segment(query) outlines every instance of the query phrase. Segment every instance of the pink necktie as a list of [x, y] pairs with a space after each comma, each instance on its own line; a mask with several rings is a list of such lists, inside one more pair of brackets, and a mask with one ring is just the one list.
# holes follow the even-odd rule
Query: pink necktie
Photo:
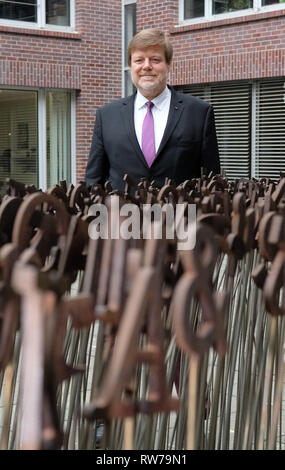
[[152, 102], [148, 101], [146, 104], [148, 109], [145, 117], [143, 122], [142, 131], [142, 151], [145, 157], [147, 163], [150, 168], [152, 163], [155, 158], [156, 153], [155, 148], [154, 123], [153, 117], [151, 109], [153, 106]]

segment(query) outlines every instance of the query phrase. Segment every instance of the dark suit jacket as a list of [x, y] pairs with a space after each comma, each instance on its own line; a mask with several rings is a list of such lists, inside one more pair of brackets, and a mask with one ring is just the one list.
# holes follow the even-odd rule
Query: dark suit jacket
[[179, 184], [187, 179], [200, 176], [202, 167], [219, 174], [220, 168], [213, 110], [210, 104], [188, 94], [179, 93], [171, 88], [172, 94], [168, 119], [165, 131], [155, 159], [150, 168], [147, 165], [136, 136], [134, 124], [134, 101], [135, 95], [107, 104], [97, 110], [93, 138], [89, 158], [86, 169], [86, 185], [110, 181], [113, 189], [124, 189], [123, 177], [127, 172], [138, 183], [143, 176], [150, 181], [155, 180], [158, 187], [163, 185], [167, 176]]

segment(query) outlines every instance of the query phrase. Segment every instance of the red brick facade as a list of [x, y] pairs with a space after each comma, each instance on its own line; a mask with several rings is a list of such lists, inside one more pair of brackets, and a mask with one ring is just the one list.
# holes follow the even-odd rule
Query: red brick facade
[[[77, 181], [83, 178], [92, 136], [95, 112], [97, 107], [121, 96], [121, 65], [122, 59], [121, 40], [122, 11], [121, 0], [76, 0], [76, 33], [67, 33], [0, 27], [0, 85], [70, 89], [77, 90], [76, 115], [76, 159]], [[168, 33], [174, 46], [174, 60], [170, 77], [171, 84], [176, 85], [285, 76], [285, 10], [276, 11], [212, 22], [183, 26], [179, 26], [178, 11], [179, 0], [154, 1], [150, 0], [137, 0], [137, 31], [147, 27], [159, 27]]]
[[202, 24], [185, 27], [173, 27], [170, 31], [175, 49], [175, 59], [172, 77], [172, 84], [198, 83], [260, 78], [284, 75], [285, 69], [285, 10], [282, 11], [237, 18], [211, 23]]
[[76, 113], [76, 157], [77, 181], [83, 178], [92, 135], [96, 108], [104, 103], [117, 98], [121, 96], [121, 0], [76, 0], [75, 25], [76, 33], [64, 33], [0, 26], [0, 86], [5, 85], [31, 87], [38, 87], [77, 90]]
[[174, 46], [174, 58], [170, 80], [173, 85], [177, 85], [248, 79], [283, 76], [285, 72], [285, 10], [274, 11], [210, 22], [184, 26], [179, 26], [178, 0], [173, 0], [152, 2], [151, 0], [137, 0], [137, 26], [138, 30], [148, 27], [159, 27], [167, 31]]

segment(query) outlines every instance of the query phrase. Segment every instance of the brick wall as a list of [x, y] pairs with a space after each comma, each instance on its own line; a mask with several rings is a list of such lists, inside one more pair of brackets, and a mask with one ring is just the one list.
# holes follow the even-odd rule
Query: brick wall
[[142, 29], [155, 27], [160, 28], [168, 32], [170, 28], [171, 28], [178, 23], [178, 6], [179, 0], [151, 1], [153, 0], [137, 0], [137, 29], [138, 31]]
[[121, 0], [76, 0], [76, 33], [61, 33], [0, 26], [0, 85], [73, 89], [77, 90], [76, 141], [76, 158], [77, 180], [83, 179], [92, 136], [95, 113], [98, 106], [121, 96]]
[[285, 10], [262, 13], [242, 17], [184, 26], [179, 26], [178, 0], [157, 1], [145, 0], [137, 0], [137, 29], [141, 30], [147, 27], [160, 27], [169, 35], [174, 47], [174, 59], [169, 83], [175, 85], [258, 78], [281, 76], [285, 75]]
[[[77, 145], [76, 156], [77, 180], [83, 179], [91, 141], [96, 108], [121, 96], [121, 0], [76, 0], [76, 30], [73, 34], [0, 27], [0, 85], [77, 89], [76, 141]], [[174, 46], [174, 59], [170, 77], [170, 84], [176, 85], [281, 76], [285, 75], [285, 10], [194, 25], [179, 26], [178, 15], [178, 0], [137, 0], [137, 30], [157, 26], [168, 33]]]
[[175, 57], [170, 81], [177, 86], [186, 83], [204, 83], [209, 82], [283, 76], [285, 72], [285, 10], [277, 12], [238, 18], [211, 23], [195, 25], [186, 27], [178, 27], [174, 25], [170, 32], [175, 51]]

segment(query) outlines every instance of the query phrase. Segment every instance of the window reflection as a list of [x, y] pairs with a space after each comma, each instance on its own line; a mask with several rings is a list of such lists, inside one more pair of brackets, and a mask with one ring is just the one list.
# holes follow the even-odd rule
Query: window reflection
[[195, 18], [204, 16], [204, 7], [205, 1], [203, 0], [184, 0], [184, 15], [185, 19]]
[[129, 96], [133, 94], [135, 90], [135, 87], [132, 81], [131, 76], [130, 70], [125, 70], [125, 96]]
[[133, 3], [124, 6], [125, 21], [124, 36], [125, 51], [124, 66], [126, 67], [128, 66], [128, 62], [127, 51], [128, 45], [132, 38], [136, 33], [136, 5], [137, 4]]
[[3, 19], [22, 21], [33, 22], [37, 22], [37, 0], [21, 0], [13, 1], [5, 0], [0, 0], [0, 18]]
[[123, 74], [124, 72], [124, 96], [128, 96], [134, 93], [135, 88], [132, 82], [131, 77], [130, 71], [128, 65], [128, 56], [127, 52], [129, 43], [132, 38], [136, 33], [136, 3], [132, 3], [124, 5], [124, 60], [123, 65], [124, 69]]
[[251, 8], [253, 7], [253, 0], [213, 0], [212, 4], [213, 14], [218, 14], [236, 11]]
[[262, 0], [262, 6], [264, 6], [276, 4], [285, 3], [285, 0]]
[[70, 0], [46, 0], [46, 23], [49, 24], [65, 26], [70, 26]]

